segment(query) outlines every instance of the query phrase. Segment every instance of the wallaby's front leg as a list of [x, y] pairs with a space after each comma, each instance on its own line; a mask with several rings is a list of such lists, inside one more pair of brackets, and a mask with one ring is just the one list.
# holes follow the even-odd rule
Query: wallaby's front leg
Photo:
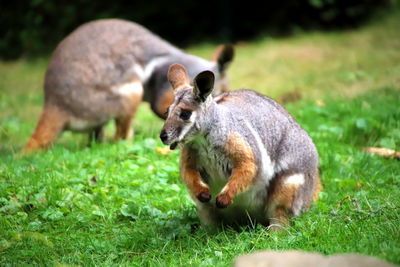
[[218, 195], [216, 199], [216, 206], [220, 208], [224, 208], [233, 203], [233, 198], [238, 194], [244, 191], [250, 187], [253, 183], [256, 173], [257, 169], [253, 152], [249, 145], [242, 137], [235, 133], [232, 133], [228, 138], [225, 148], [227, 155], [230, 159], [233, 165], [232, 173], [230, 178], [228, 182]]
[[201, 202], [208, 202], [211, 198], [211, 194], [207, 185], [202, 181], [200, 173], [196, 169], [196, 162], [193, 153], [187, 148], [183, 148], [181, 154], [180, 165], [182, 177], [186, 185], [187, 186], [192, 197], [197, 199]]

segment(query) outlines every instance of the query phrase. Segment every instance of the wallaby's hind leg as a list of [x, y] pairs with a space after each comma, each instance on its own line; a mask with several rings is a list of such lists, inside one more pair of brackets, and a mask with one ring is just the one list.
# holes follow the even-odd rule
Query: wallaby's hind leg
[[133, 135], [133, 130], [131, 126], [132, 125], [132, 121], [141, 102], [143, 95], [143, 88], [142, 83], [138, 81], [133, 82], [122, 85], [118, 90], [125, 95], [123, 104], [124, 108], [122, 113], [121, 111], [121, 115], [116, 118], [116, 131], [115, 138], [116, 140], [123, 139], [131, 139]]
[[133, 114], [131, 114], [129, 115], [123, 116], [116, 118], [116, 129], [115, 140], [124, 139], [130, 140], [132, 138], [133, 134], [133, 130], [131, 126], [132, 124]]
[[22, 153], [26, 153], [33, 152], [39, 149], [45, 149], [49, 147], [55, 140], [62, 131], [66, 124], [68, 120], [68, 115], [57, 107], [53, 105], [46, 105], [43, 110], [38, 123], [35, 130], [30, 139], [22, 151]]
[[280, 230], [284, 226], [288, 224], [289, 216], [294, 215], [299, 215], [304, 205], [304, 204], [309, 204], [302, 200], [306, 199], [305, 196], [299, 195], [304, 192], [301, 189], [305, 182], [305, 178], [304, 174], [298, 173], [300, 174], [284, 174], [277, 177], [272, 181], [268, 195], [266, 210], [267, 216], [269, 220], [269, 230]]

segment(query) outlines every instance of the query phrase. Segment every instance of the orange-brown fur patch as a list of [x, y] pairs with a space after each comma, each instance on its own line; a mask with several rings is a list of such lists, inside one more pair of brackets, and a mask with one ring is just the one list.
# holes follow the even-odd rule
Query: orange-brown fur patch
[[38, 123], [35, 130], [30, 139], [21, 153], [26, 153], [33, 152], [39, 149], [44, 149], [50, 146], [61, 132], [65, 126], [68, 119], [68, 115], [57, 107], [53, 105], [46, 105], [43, 110]]
[[268, 196], [269, 200], [268, 202], [273, 204], [275, 206], [282, 206], [288, 209], [292, 207], [292, 204], [294, 200], [294, 198], [299, 186], [297, 185], [292, 184], [288, 184], [282, 185], [284, 184], [280, 184], [275, 186], [275, 190]]
[[190, 154], [189, 149], [183, 148], [181, 152], [180, 159], [180, 165], [181, 173], [183, 180], [188, 188], [190, 193], [193, 198], [197, 198], [201, 195], [210, 195], [209, 190], [206, 184], [202, 182], [200, 173], [196, 169], [196, 163], [194, 157]]
[[174, 91], [171, 89], [173, 88], [169, 88], [161, 97], [157, 104], [156, 105], [155, 111], [157, 114], [159, 116], [164, 119], [168, 118], [167, 117], [167, 114], [168, 108], [173, 102], [174, 104]]
[[284, 225], [288, 223], [288, 218], [289, 212], [292, 207], [296, 194], [299, 188], [299, 184], [285, 184], [285, 180], [287, 176], [280, 176], [270, 185], [270, 189], [268, 195], [267, 206], [269, 210], [270, 222], [272, 224]]
[[317, 201], [318, 199], [319, 194], [323, 188], [323, 187], [321, 183], [319, 173], [316, 180], [316, 184], [313, 195], [313, 201]]
[[169, 106], [173, 103], [174, 99], [174, 94], [172, 88], [169, 88], [161, 97], [161, 98], [157, 104], [156, 109], [157, 110], [155, 110], [160, 117], [164, 119], [166, 119], [167, 115], [166, 113], [168, 109]]
[[215, 99], [216, 103], [219, 104], [223, 102], [230, 101], [228, 100], [233, 98], [228, 94], [223, 94], [225, 95], [217, 96]]
[[[288, 224], [288, 220], [297, 192], [299, 189], [300, 185], [296, 184], [285, 184], [285, 180], [289, 177], [287, 176], [280, 176], [274, 181], [270, 184], [267, 202], [268, 215], [270, 220], [270, 224], [272, 224], [272, 230], [279, 230], [280, 226]], [[322, 188], [319, 177], [318, 176], [316, 183], [313, 194], [313, 201], [316, 201], [318, 198], [318, 194]], [[310, 203], [304, 203], [307, 207]]]
[[[143, 91], [132, 93], [126, 96], [126, 100], [124, 103], [124, 107], [121, 111], [121, 115], [115, 119], [116, 125], [116, 129], [115, 138], [116, 140], [123, 139], [130, 139], [132, 136], [132, 131], [131, 127], [133, 118], [142, 100], [143, 96]], [[138, 86], [142, 86], [141, 82], [137, 81]]]
[[128, 115], [123, 117], [120, 117], [115, 120], [116, 124], [116, 127], [115, 140], [124, 139], [129, 139], [131, 136], [131, 126], [132, 122], [133, 114], [132, 115]]
[[221, 204], [221, 206], [226, 206], [232, 203], [235, 196], [249, 188], [253, 183], [256, 173], [257, 167], [255, 163], [254, 155], [252, 150], [248, 143], [239, 135], [236, 133], [232, 133], [228, 138], [225, 148], [227, 155], [231, 160], [233, 165], [232, 173], [229, 181], [226, 185], [222, 192], [218, 195], [217, 199], [217, 203]]

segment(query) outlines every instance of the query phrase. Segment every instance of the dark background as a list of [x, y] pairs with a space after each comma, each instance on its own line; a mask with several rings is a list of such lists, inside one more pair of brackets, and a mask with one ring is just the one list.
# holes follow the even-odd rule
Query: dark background
[[199, 1], [181, 0], [167, 1], [163, 0], [127, 1], [78, 0], [74, 1], [68, 0], [53, 1], [49, 0], [0, 0], [0, 59], [14, 59], [22, 56], [29, 57], [39, 56], [51, 52], [64, 37], [78, 26], [88, 21], [103, 18], [117, 17], [137, 22], [171, 42], [181, 47], [200, 41], [223, 42], [233, 42], [261, 36], [277, 36], [288, 35], [294, 32], [314, 29], [323, 30], [331, 30], [357, 27], [377, 13], [382, 12], [394, 6], [397, 0], [285, 0], [263, 1], [244, 0], [240, 1], [218, 0], [207, 0]]

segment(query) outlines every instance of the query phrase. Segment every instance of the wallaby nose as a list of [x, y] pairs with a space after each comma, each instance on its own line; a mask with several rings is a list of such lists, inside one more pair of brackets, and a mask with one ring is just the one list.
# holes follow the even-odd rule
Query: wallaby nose
[[163, 143], [166, 144], [167, 140], [168, 140], [168, 136], [165, 130], [162, 130], [160, 134], [160, 138]]

